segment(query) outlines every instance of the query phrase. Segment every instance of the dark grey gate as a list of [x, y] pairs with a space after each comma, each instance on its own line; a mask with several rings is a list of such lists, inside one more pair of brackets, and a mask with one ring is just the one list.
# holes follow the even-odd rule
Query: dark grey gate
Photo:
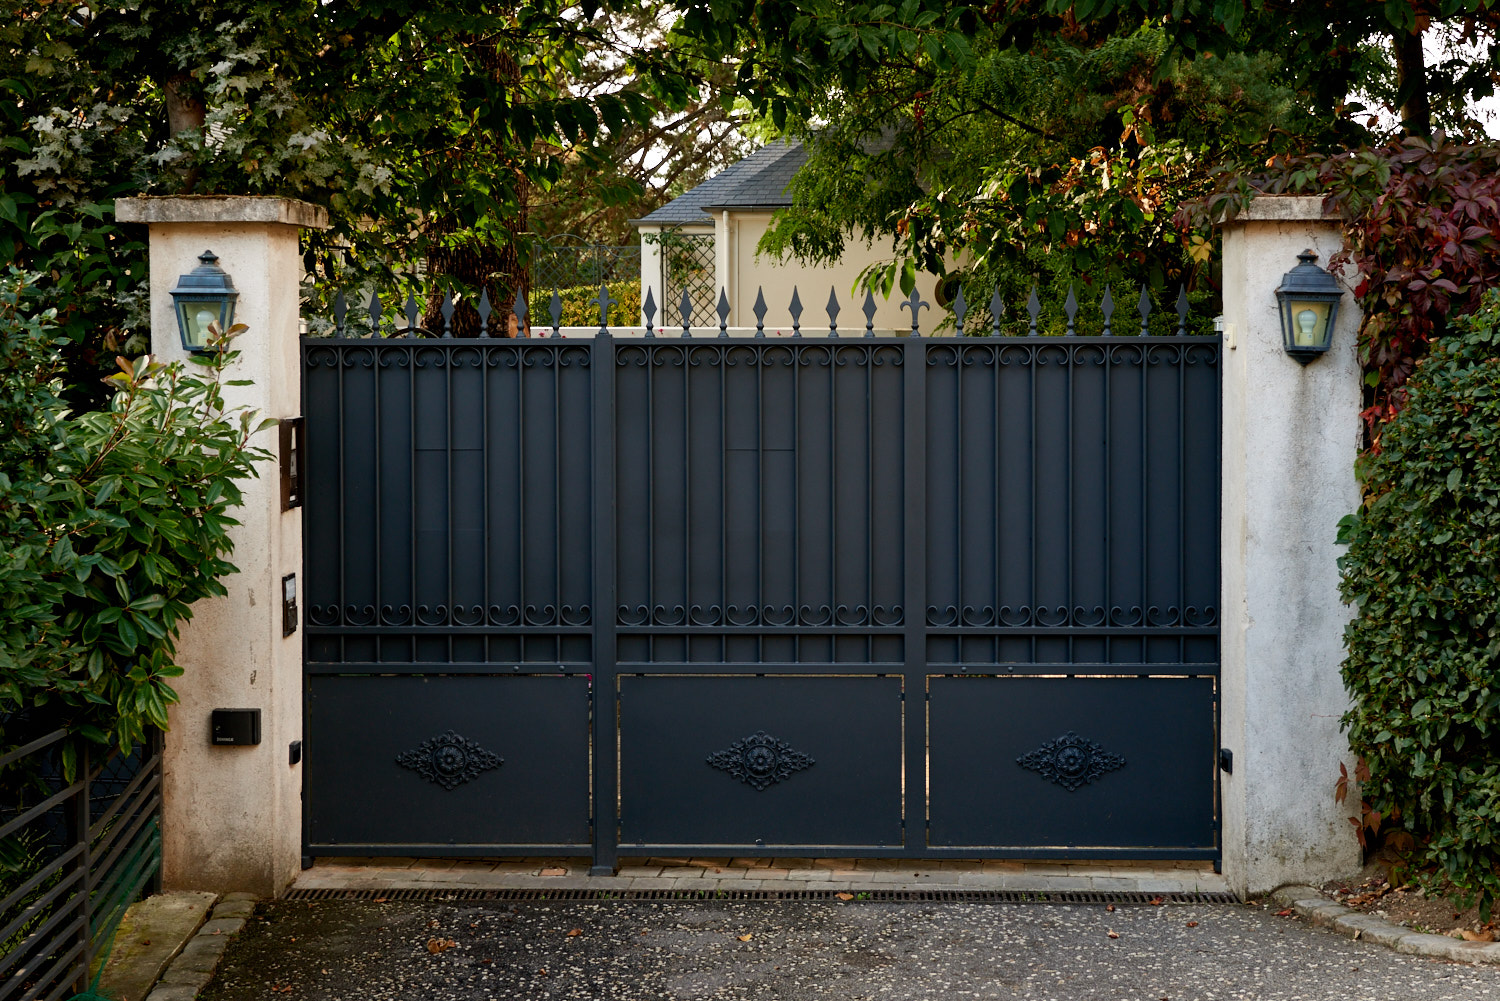
[[1184, 336], [1134, 337], [476, 340], [305, 340], [306, 490], [306, 851], [308, 855], [589, 855], [608, 868], [619, 854], [1217, 858], [1215, 761], [1219, 561], [1219, 340]]

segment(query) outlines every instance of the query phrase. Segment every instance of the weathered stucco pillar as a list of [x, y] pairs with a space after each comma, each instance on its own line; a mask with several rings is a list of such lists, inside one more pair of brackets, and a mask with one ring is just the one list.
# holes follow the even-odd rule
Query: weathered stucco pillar
[[[1323, 267], [1342, 246], [1340, 226], [1322, 214], [1320, 197], [1259, 197], [1224, 229], [1224, 290], [1222, 538], [1222, 745], [1233, 753], [1233, 773], [1221, 774], [1224, 872], [1232, 889], [1243, 895], [1263, 893], [1289, 883], [1311, 883], [1356, 871], [1362, 859], [1349, 818], [1352, 804], [1336, 805], [1334, 795], [1340, 762], [1353, 765], [1338, 720], [1349, 704], [1340, 676], [1342, 632], [1352, 613], [1338, 596], [1337, 522], [1360, 502], [1353, 466], [1360, 444], [1361, 375], [1356, 349], [1359, 309], [1346, 290], [1329, 352], [1305, 366], [1284, 353], [1274, 290], [1305, 248], [1312, 248]], [[1341, 276], [1347, 291], [1353, 274]]]
[[[282, 511], [277, 432], [263, 431], [256, 443], [274, 457], [259, 466], [259, 477], [242, 485], [244, 504], [235, 511], [233, 562], [241, 572], [226, 579], [227, 597], [198, 601], [178, 643], [178, 661], [186, 672], [174, 685], [181, 701], [171, 709], [164, 759], [163, 882], [166, 889], [248, 891], [265, 896], [277, 893], [299, 870], [301, 839], [301, 768], [289, 763], [289, 743], [302, 737], [302, 636], [282, 636], [282, 578], [302, 571], [301, 510]], [[212, 249], [240, 292], [235, 318], [250, 328], [236, 343], [241, 356], [228, 370], [228, 378], [250, 380], [250, 385], [226, 390], [227, 401], [279, 419], [300, 414], [299, 284], [300, 274], [299, 228], [326, 228], [326, 211], [305, 203], [279, 198], [198, 196], [130, 198], [116, 202], [119, 221], [148, 223], [153, 353], [162, 361], [184, 360], [170, 294], [179, 276], [194, 269], [202, 252]], [[256, 746], [212, 746], [209, 717], [214, 708], [260, 708], [262, 741]]]

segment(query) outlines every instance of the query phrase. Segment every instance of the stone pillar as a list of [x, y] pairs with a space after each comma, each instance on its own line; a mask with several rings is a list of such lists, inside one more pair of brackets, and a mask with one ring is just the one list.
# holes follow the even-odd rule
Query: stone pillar
[[[1336, 524], [1361, 502], [1353, 467], [1361, 440], [1361, 374], [1355, 342], [1361, 316], [1351, 293], [1345, 293], [1329, 353], [1304, 366], [1284, 353], [1274, 290], [1306, 247], [1317, 253], [1321, 267], [1342, 247], [1341, 227], [1322, 213], [1319, 197], [1262, 196], [1225, 227], [1223, 241], [1224, 322], [1222, 440], [1222, 667], [1221, 744], [1233, 753], [1233, 773], [1221, 775], [1224, 872], [1231, 888], [1242, 895], [1264, 893], [1289, 883], [1311, 883], [1355, 872], [1362, 859], [1349, 818], [1354, 804], [1336, 805], [1334, 795], [1340, 762], [1355, 770], [1338, 720], [1349, 704], [1340, 676], [1343, 629], [1353, 614], [1338, 596]], [[1340, 276], [1347, 290], [1354, 284], [1353, 274]]]
[[[178, 662], [186, 672], [173, 684], [181, 701], [171, 708], [164, 758], [163, 885], [168, 890], [248, 891], [264, 897], [278, 893], [298, 872], [301, 852], [301, 768], [289, 764], [289, 743], [302, 737], [302, 633], [282, 636], [282, 577], [302, 571], [301, 510], [282, 511], [276, 430], [263, 431], [256, 443], [274, 456], [259, 466], [259, 477], [242, 484], [244, 504], [232, 514], [242, 523], [231, 531], [235, 547], [230, 559], [241, 571], [225, 580], [228, 596], [198, 601], [178, 643]], [[184, 360], [170, 293], [179, 276], [195, 268], [199, 254], [212, 249], [240, 292], [235, 318], [250, 328], [236, 343], [241, 356], [228, 370], [228, 378], [250, 380], [250, 385], [226, 389], [226, 401], [278, 418], [300, 415], [299, 279], [300, 273], [299, 229], [327, 227], [325, 209], [281, 198], [194, 196], [122, 198], [115, 206], [119, 221], [148, 223], [153, 355], [167, 362]], [[210, 712], [218, 708], [260, 708], [263, 726], [259, 746], [215, 747], [210, 743]]]

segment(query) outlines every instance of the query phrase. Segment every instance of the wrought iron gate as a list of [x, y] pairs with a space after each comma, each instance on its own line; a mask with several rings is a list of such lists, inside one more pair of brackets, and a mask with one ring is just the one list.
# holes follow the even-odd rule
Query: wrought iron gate
[[658, 339], [600, 337], [594, 340], [306, 340], [306, 852], [310, 855], [592, 855], [599, 868], [638, 854], [1217, 858], [1216, 786], [1219, 547], [1219, 341], [1212, 337]]

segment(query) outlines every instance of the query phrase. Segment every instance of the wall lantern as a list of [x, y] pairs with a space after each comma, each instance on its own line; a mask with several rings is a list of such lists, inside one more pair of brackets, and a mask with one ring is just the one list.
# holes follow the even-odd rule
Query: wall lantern
[[221, 332], [229, 329], [233, 322], [235, 306], [238, 294], [229, 275], [217, 265], [218, 259], [210, 249], [199, 256], [200, 265], [188, 274], [180, 276], [177, 285], [171, 292], [183, 347], [187, 352], [200, 353], [208, 350], [208, 326], [215, 322]]
[[1304, 365], [1329, 349], [1343, 291], [1333, 276], [1315, 263], [1317, 255], [1309, 249], [1297, 255], [1301, 263], [1283, 276], [1281, 285], [1274, 291], [1278, 301], [1285, 352]]

